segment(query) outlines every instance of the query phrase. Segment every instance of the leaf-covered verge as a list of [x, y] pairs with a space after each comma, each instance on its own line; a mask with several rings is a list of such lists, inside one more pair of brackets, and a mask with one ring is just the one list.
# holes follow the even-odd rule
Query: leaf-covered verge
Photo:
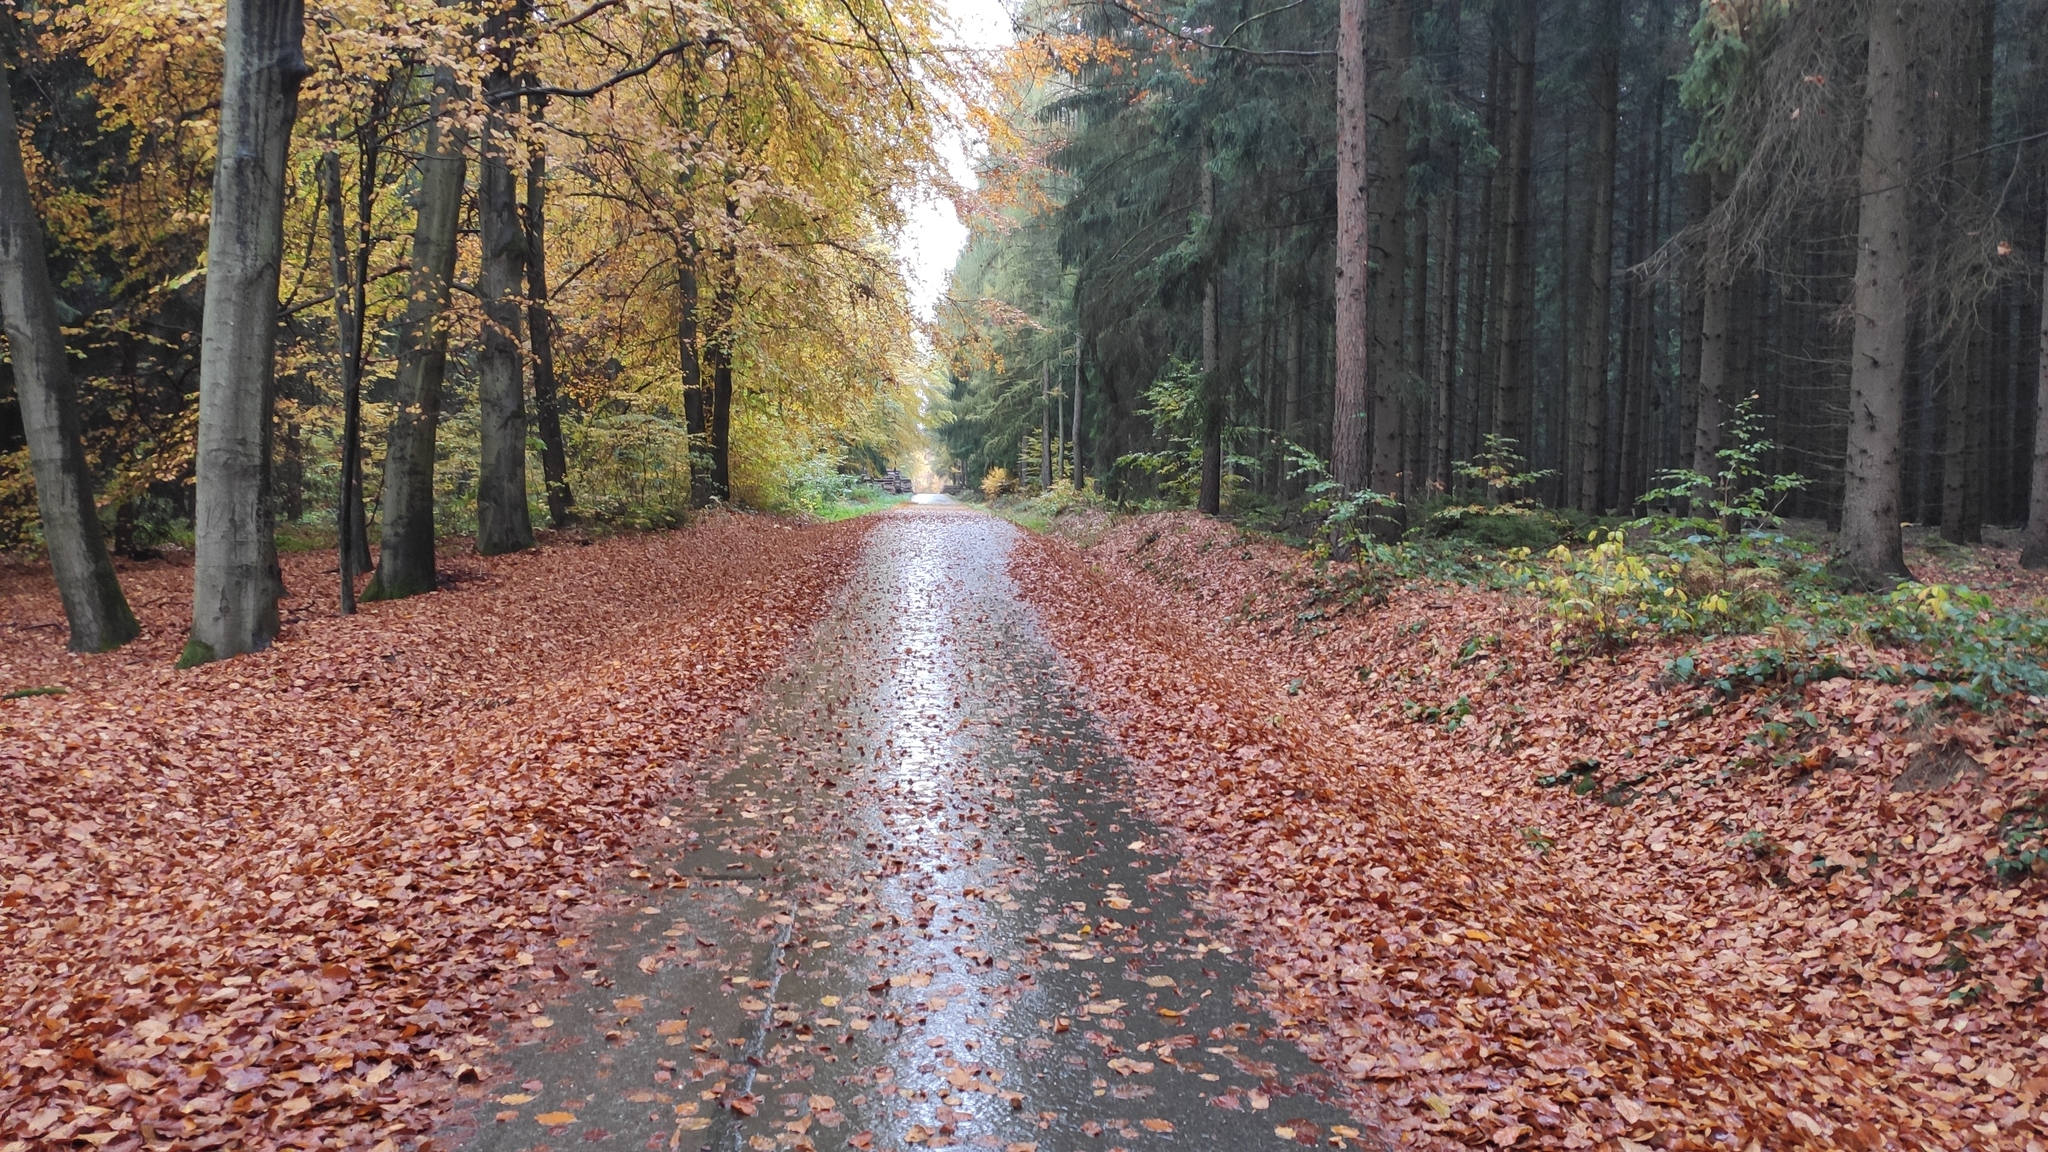
[[[0, 1148], [96, 1147], [419, 1147], [467, 1066], [488, 1066], [494, 1034], [584, 915], [603, 906], [677, 775], [741, 715], [755, 689], [849, 574], [865, 522], [799, 528], [767, 518], [718, 514], [686, 530], [465, 562], [440, 592], [337, 619], [328, 609], [300, 611], [271, 651], [186, 671], [171, 671], [191, 570], [159, 563], [123, 572], [147, 633], [118, 655], [67, 656], [55, 598], [42, 574], [6, 573], [0, 670], [6, 686], [64, 686], [66, 693], [0, 701], [0, 993]], [[332, 558], [284, 556], [291, 606], [322, 598]]]
[[[1383, 605], [1324, 615], [1301, 554], [1209, 520], [1170, 513], [1119, 522], [1085, 551], [1039, 536], [1019, 548], [1018, 581], [1135, 764], [1144, 807], [1182, 835], [1183, 869], [1242, 925], [1265, 970], [1264, 1002], [1400, 1144], [1660, 1148], [2041, 1147], [2048, 921], [2042, 830], [2048, 770], [2038, 698], [1983, 715], [1938, 707], [1928, 688], [1781, 666], [1731, 683], [1679, 682], [1667, 669], [1681, 655], [1714, 672], [1753, 658], [1758, 638], [1642, 642], [1605, 657], [1560, 665], [1544, 605], [1528, 597], [1420, 581], [1389, 589]], [[1907, 664], [1913, 654], [1861, 645], [1837, 650], [1844, 665]]]

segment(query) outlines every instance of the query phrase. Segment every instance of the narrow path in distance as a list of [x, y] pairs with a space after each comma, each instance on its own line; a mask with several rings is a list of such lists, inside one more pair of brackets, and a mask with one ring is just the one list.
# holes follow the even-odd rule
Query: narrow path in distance
[[673, 840], [640, 853], [650, 884], [636, 915], [579, 933], [569, 950], [579, 986], [564, 1003], [540, 1004], [508, 1036], [509, 1071], [480, 1087], [472, 1149], [597, 1147], [696, 1150], [992, 1148], [1013, 1152], [1171, 1148], [1377, 1147], [1358, 1121], [1323, 1100], [1328, 1079], [1252, 1005], [1252, 972], [1165, 873], [1171, 860], [1159, 829], [1130, 814], [1126, 774], [1015, 593], [1005, 561], [1016, 530], [998, 519], [939, 502], [892, 511], [870, 534], [864, 561], [842, 603], [774, 686], [726, 765], [705, 770], [670, 806]]

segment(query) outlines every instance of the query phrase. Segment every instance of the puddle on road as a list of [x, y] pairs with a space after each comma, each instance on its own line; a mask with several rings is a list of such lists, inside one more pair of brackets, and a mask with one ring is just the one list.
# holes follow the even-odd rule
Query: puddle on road
[[724, 774], [706, 773], [670, 805], [676, 842], [637, 854], [655, 885], [634, 917], [596, 927], [580, 953], [579, 991], [508, 1035], [510, 1072], [487, 1085], [470, 1148], [539, 1151], [581, 1147], [687, 1150], [985, 1148], [1024, 1152], [1082, 1149], [1362, 1147], [1358, 1122], [1321, 1099], [1329, 1081], [1252, 1004], [1251, 971], [1165, 874], [1164, 838], [1127, 808], [1124, 773], [1012, 590], [1005, 557], [1015, 528], [984, 514], [938, 506], [890, 513], [874, 528], [857, 581], [789, 675], [772, 685]]

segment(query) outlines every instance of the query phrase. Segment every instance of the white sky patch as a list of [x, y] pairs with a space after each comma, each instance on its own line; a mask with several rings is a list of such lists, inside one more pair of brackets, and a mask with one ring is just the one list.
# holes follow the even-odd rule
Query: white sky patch
[[[950, 199], [925, 189], [908, 206], [905, 224], [897, 241], [897, 256], [905, 274], [915, 315], [930, 321], [945, 290], [948, 277], [968, 239], [968, 229], [959, 218]], [[999, 0], [939, 0], [954, 26], [957, 47], [977, 52], [991, 52], [1014, 43], [1012, 17]], [[941, 145], [953, 181], [969, 189], [976, 185], [970, 150], [979, 144], [956, 130], [947, 134]]]

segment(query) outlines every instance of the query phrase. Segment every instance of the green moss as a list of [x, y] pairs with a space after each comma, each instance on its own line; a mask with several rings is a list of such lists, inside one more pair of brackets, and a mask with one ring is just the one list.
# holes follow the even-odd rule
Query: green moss
[[432, 580], [416, 580], [390, 584], [385, 583], [381, 573], [375, 576], [359, 597], [359, 601], [366, 602], [395, 600], [436, 590]]
[[0, 700], [8, 700], [42, 696], [52, 696], [68, 694], [68, 688], [53, 685], [19, 689], [0, 695]]
[[177, 668], [184, 669], [215, 661], [219, 658], [211, 646], [196, 638], [190, 638], [176, 664]]

